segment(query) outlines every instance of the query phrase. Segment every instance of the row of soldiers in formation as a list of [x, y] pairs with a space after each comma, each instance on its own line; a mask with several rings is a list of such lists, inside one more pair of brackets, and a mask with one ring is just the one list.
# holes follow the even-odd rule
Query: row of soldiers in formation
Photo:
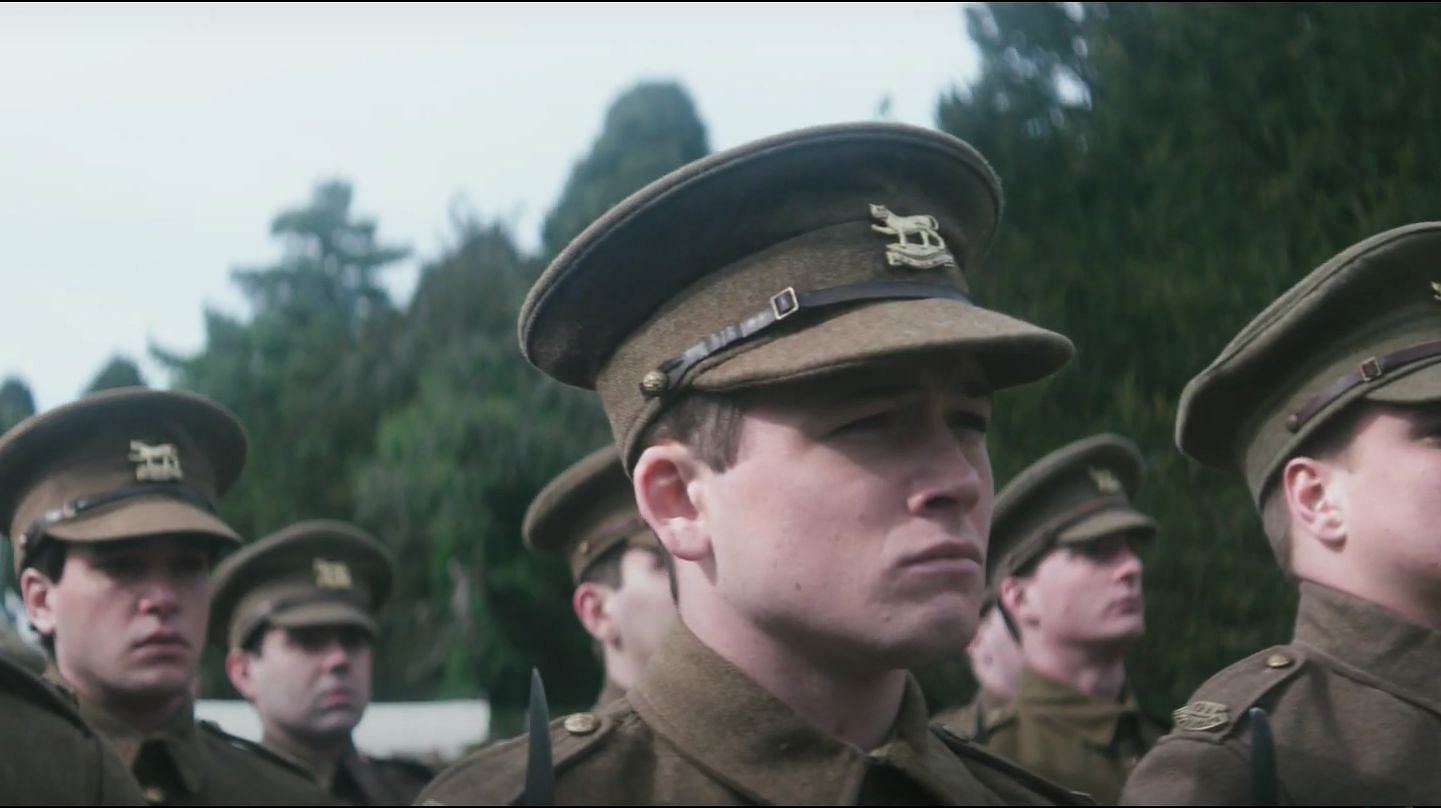
[[[1441, 800], [1441, 691], [1435, 676], [1441, 641], [1441, 223], [1413, 224], [1372, 237], [1325, 262], [1259, 314], [1182, 393], [1175, 436], [1184, 454], [1245, 479], [1280, 565], [1302, 590], [1294, 639], [1216, 673], [1165, 728], [1136, 709], [1120, 660], [1144, 629], [1140, 563], [1131, 544], [1158, 531], [1130, 502], [1143, 473], [1136, 448], [1119, 436], [1099, 435], [1055, 451], [995, 493], [986, 434], [998, 391], [1054, 374], [1075, 351], [1066, 337], [977, 304], [966, 287], [999, 224], [1000, 182], [970, 145], [933, 131], [891, 124], [854, 124], [790, 132], [697, 161], [634, 193], [579, 235], [536, 282], [519, 313], [520, 348], [542, 373], [596, 392], [616, 441], [554, 480], [533, 503], [523, 531], [532, 549], [566, 558], [575, 576], [574, 611], [602, 649], [608, 684], [596, 708], [478, 751], [436, 776], [415, 798], [424, 803], [951, 804], [1197, 803], [1423, 803]], [[389, 559], [368, 537], [337, 523], [306, 524], [238, 550], [209, 575], [216, 553], [240, 543], [213, 508], [244, 462], [244, 432], [222, 408], [184, 392], [111, 391], [30, 419], [0, 439], [0, 516], [8, 527], [25, 606], [76, 709], [43, 682], [2, 666], [8, 732], [0, 752], [0, 785], [8, 802], [305, 803], [337, 797], [340, 779], [381, 780], [347, 741], [367, 684], [374, 611], [389, 585]], [[272, 751], [245, 745], [193, 720], [189, 688], [207, 626], [234, 683], [260, 709]], [[969, 645], [978, 679], [1003, 693], [980, 697], [969, 713], [932, 719], [909, 669], [957, 655]], [[268, 700], [334, 719], [329, 733], [266, 717]], [[365, 676], [310, 675], [328, 653]], [[270, 698], [266, 688], [304, 679], [311, 689]]]

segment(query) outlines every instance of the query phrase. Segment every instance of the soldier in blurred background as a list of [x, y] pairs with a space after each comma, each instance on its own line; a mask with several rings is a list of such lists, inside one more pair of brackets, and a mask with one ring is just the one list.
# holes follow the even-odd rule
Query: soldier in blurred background
[[634, 686], [676, 616], [662, 547], [636, 510], [632, 487], [613, 445], [594, 452], [561, 473], [537, 495], [526, 515], [523, 527], [524, 542], [532, 551], [566, 560], [576, 585], [571, 602], [578, 620], [594, 640], [604, 667], [604, 681], [596, 702], [597, 708], [619, 697]]
[[1126, 653], [1142, 638], [1145, 628], [1141, 563], [1131, 543], [1153, 537], [1157, 524], [1131, 504], [1144, 472], [1142, 457], [1129, 439], [1103, 434], [1075, 442], [1038, 460], [1015, 477], [997, 496], [991, 539], [990, 564], [1002, 612], [1019, 633], [1024, 664], [1014, 700], [985, 716], [984, 741], [988, 748], [1064, 786], [1086, 792], [1103, 804], [1115, 803], [1133, 766], [1167, 729], [1138, 708], [1123, 665]]
[[209, 632], [213, 642], [227, 650], [226, 671], [233, 686], [254, 705], [261, 720], [264, 745], [301, 763], [311, 776], [335, 798], [348, 804], [371, 805], [409, 804], [433, 775], [418, 762], [370, 757], [357, 750], [351, 736], [370, 702], [373, 653], [378, 627], [374, 616], [390, 593], [394, 574], [391, 556], [376, 540], [350, 524], [325, 519], [297, 523], [243, 548], [217, 567]]
[[940, 713], [934, 719], [953, 731], [985, 744], [991, 720], [1014, 699], [1024, 665], [1018, 634], [1002, 610], [998, 609], [994, 595], [988, 594], [982, 607], [977, 632], [965, 649], [970, 669], [977, 684], [977, 692], [973, 699], [962, 707]]

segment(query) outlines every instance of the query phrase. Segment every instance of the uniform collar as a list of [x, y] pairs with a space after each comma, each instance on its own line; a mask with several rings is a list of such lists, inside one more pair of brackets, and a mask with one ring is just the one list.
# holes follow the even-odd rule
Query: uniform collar
[[597, 698], [593, 709], [598, 710], [613, 701], [626, 695], [626, 691], [607, 676], [602, 689]]
[[368, 762], [355, 747], [352, 740], [348, 742], [341, 755], [330, 783], [326, 784], [327, 790], [333, 795], [341, 795], [342, 783], [347, 782], [363, 797], [366, 804], [382, 804], [393, 801], [397, 798], [385, 788]]
[[142, 761], [146, 767], [169, 765], [178, 775], [190, 795], [202, 793], [206, 763], [194, 717], [194, 703], [188, 699], [162, 727], [148, 732], [138, 731], [99, 706], [82, 698], [77, 698], [78, 710], [85, 721], [107, 739], [129, 769], [144, 786], [150, 779], [136, 768]]
[[819, 730], [697, 639], [679, 620], [673, 629], [652, 658], [644, 678], [626, 697], [643, 720], [696, 766], [756, 803], [796, 804], [807, 803], [855, 804], [870, 764], [885, 763], [899, 770], [942, 803], [965, 803], [988, 791], [930, 730], [924, 698], [914, 679], [908, 676], [901, 708], [889, 742], [868, 753]]
[[1071, 733], [1077, 735], [1090, 745], [1104, 749], [1112, 747], [1124, 717], [1140, 715], [1138, 706], [1127, 686], [1117, 701], [1101, 699], [1077, 690], [1040, 674], [1027, 667], [1023, 671], [1018, 688], [1015, 706], [1018, 713], [1028, 713], [1041, 720], [1064, 724]]
[[1296, 642], [1319, 652], [1336, 669], [1351, 678], [1374, 686], [1435, 713], [1441, 713], [1441, 699], [1436, 684], [1441, 675], [1441, 633], [1410, 621], [1365, 600], [1319, 584], [1303, 581], [1295, 631]]

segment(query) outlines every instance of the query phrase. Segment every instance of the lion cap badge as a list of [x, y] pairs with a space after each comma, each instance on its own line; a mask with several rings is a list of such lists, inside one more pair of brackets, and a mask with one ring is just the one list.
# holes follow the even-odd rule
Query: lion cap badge
[[946, 246], [938, 231], [939, 225], [935, 217], [924, 214], [905, 216], [895, 215], [885, 205], [870, 204], [870, 215], [882, 223], [871, 226], [875, 232], [898, 237], [897, 241], [886, 245], [886, 256], [889, 266], [928, 269], [944, 266], [957, 267], [957, 262]]

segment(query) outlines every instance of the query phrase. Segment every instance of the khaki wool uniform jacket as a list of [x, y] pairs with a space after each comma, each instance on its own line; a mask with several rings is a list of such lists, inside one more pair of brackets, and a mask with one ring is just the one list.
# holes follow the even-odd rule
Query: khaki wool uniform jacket
[[1028, 670], [1023, 672], [1015, 700], [987, 717], [986, 748], [1063, 787], [1086, 793], [1102, 804], [1113, 804], [1119, 799], [1123, 785], [1140, 759], [1169, 728], [1143, 713], [1130, 694], [1115, 702], [1098, 699]]
[[0, 743], [0, 802], [7, 804], [93, 805], [144, 805], [138, 786], [106, 742], [82, 720], [66, 697], [49, 683], [35, 677], [10, 660], [0, 656], [0, 725], [6, 730]]
[[435, 775], [430, 769], [418, 762], [397, 758], [376, 758], [362, 754], [351, 743], [342, 755], [334, 774], [329, 793], [341, 802], [354, 805], [409, 805]]
[[984, 745], [987, 736], [997, 717], [1007, 709], [1010, 700], [997, 698], [983, 691], [979, 691], [975, 697], [964, 706], [944, 711], [934, 716], [932, 720], [955, 734]]
[[1187, 706], [1177, 711], [1177, 729], [1160, 741], [1134, 772], [1122, 798], [1127, 803], [1242, 804], [1252, 801], [1253, 730], [1246, 717], [1249, 707], [1265, 709], [1274, 740], [1276, 794], [1284, 804], [1433, 804], [1441, 802], [1441, 633], [1405, 620], [1368, 602], [1319, 585], [1303, 582], [1293, 642], [1262, 651], [1225, 669], [1204, 683]]
[[[625, 696], [595, 713], [576, 714], [552, 723], [556, 804], [704, 804], [737, 805], [794, 804], [1074, 804], [1076, 797], [999, 759], [947, 732], [930, 727], [920, 688], [910, 680], [891, 741], [868, 753], [820, 732], [677, 624], [650, 662], [645, 678]], [[421, 800], [436, 803], [515, 804], [523, 797], [527, 742], [525, 736], [481, 750], [445, 772], [421, 794]]]
[[161, 731], [141, 734], [81, 701], [80, 714], [108, 740], [140, 786], [141, 793], [147, 803], [162, 805], [332, 805], [336, 803], [296, 765], [256, 744], [225, 734], [215, 723], [195, 721], [191, 705], [181, 710]]

